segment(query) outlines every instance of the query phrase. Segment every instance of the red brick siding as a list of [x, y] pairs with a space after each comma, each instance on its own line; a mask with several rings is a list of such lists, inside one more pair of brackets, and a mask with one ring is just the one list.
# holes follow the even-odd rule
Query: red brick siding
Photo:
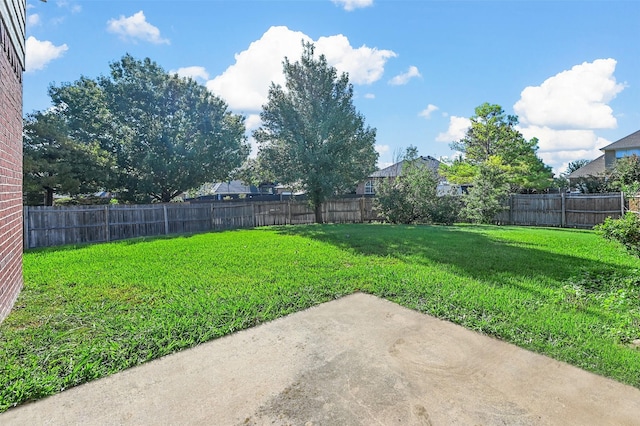
[[0, 19], [0, 65], [0, 322], [8, 315], [22, 287], [22, 126], [22, 71], [17, 59], [16, 53], [8, 39], [6, 29]]

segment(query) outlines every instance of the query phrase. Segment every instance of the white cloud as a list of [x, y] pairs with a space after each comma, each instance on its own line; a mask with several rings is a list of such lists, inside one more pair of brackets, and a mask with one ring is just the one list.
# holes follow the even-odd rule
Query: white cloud
[[247, 130], [254, 130], [260, 127], [262, 123], [261, 119], [259, 114], [250, 114], [246, 117], [245, 122], [245, 126]]
[[373, 0], [332, 0], [333, 3], [344, 8], [347, 11], [352, 11], [358, 8], [363, 8], [368, 7], [373, 5]]
[[68, 50], [68, 46], [64, 44], [56, 47], [51, 41], [41, 41], [32, 36], [30, 36], [26, 41], [26, 72], [33, 72], [45, 68], [48, 63], [60, 57]]
[[[320, 37], [315, 43], [317, 53], [326, 55], [328, 64], [335, 67], [340, 72], [347, 72], [351, 83], [356, 84], [370, 84], [376, 82], [382, 77], [387, 59], [398, 56], [393, 51], [387, 50], [379, 50], [375, 48], [370, 48], [364, 45], [358, 48], [353, 48], [350, 44], [349, 39], [342, 34], [326, 37]], [[292, 60], [298, 58], [291, 57]]]
[[80, 5], [70, 1], [66, 0], [60, 0], [56, 2], [56, 3], [59, 8], [64, 8], [69, 10], [73, 13], [78, 13], [83, 9]]
[[375, 145], [374, 150], [375, 148], [375, 151], [382, 155], [390, 151], [390, 146], [388, 145]]
[[539, 86], [526, 88], [522, 91], [520, 100], [514, 105], [514, 111], [518, 114], [522, 124], [519, 129], [528, 140], [536, 136], [539, 140], [539, 156], [558, 173], [565, 171], [567, 162], [581, 159], [594, 159], [603, 153], [598, 150], [609, 142], [605, 139], [599, 138], [594, 130], [618, 127], [612, 108], [608, 104], [626, 85], [617, 83], [614, 73], [617, 62], [610, 58], [581, 63], [546, 80]]
[[364, 96], [365, 99], [375, 99], [375, 94], [371, 93], [366, 93]]
[[209, 78], [209, 74], [204, 67], [198, 66], [192, 66], [188, 67], [183, 67], [176, 70], [170, 72], [175, 73], [182, 77], [189, 77], [195, 79], [199, 79], [206, 80]]
[[429, 119], [432, 113], [438, 110], [439, 109], [437, 106], [430, 104], [429, 104], [426, 109], [425, 109], [418, 114], [420, 116], [426, 118], [424, 119]]
[[624, 89], [624, 85], [617, 83], [613, 74], [616, 66], [616, 61], [612, 59], [598, 59], [591, 63], [584, 62], [558, 74], [545, 80], [540, 86], [526, 88], [522, 91], [520, 100], [514, 105], [514, 110], [520, 117], [523, 124], [527, 125], [546, 126], [556, 129], [592, 129], [615, 128], [617, 123], [612, 110], [607, 104], [619, 93]]
[[416, 66], [410, 66], [407, 72], [398, 75], [392, 78], [389, 82], [390, 85], [404, 85], [408, 83], [411, 78], [421, 77], [421, 74]]
[[530, 126], [518, 129], [526, 139], [530, 139], [534, 137], [538, 138], [539, 156], [545, 163], [553, 168], [555, 173], [558, 174], [564, 171], [570, 161], [585, 159], [592, 160], [603, 154], [599, 149], [609, 144], [608, 140], [597, 136], [593, 130], [587, 129], [556, 130], [548, 127]]
[[27, 16], [27, 25], [31, 27], [34, 27], [40, 25], [41, 21], [39, 14], [31, 14]]
[[117, 19], [110, 19], [107, 23], [107, 31], [119, 35], [121, 39], [134, 41], [139, 40], [150, 42], [154, 44], [170, 44], [169, 40], [161, 37], [159, 29], [146, 21], [146, 18], [142, 10], [129, 17], [126, 17], [122, 15]]
[[[251, 43], [247, 49], [235, 55], [235, 63], [213, 79], [207, 82], [208, 89], [225, 99], [231, 108], [236, 110], [257, 111], [266, 103], [269, 83], [284, 84], [284, 76], [282, 72], [282, 62], [285, 56], [294, 63], [302, 54], [302, 41], [313, 42], [312, 38], [301, 32], [293, 31], [283, 26], [275, 26], [268, 29], [260, 39]], [[316, 54], [325, 54], [329, 65], [336, 67], [339, 72], [348, 72], [350, 81], [355, 84], [370, 84], [380, 79], [384, 71], [384, 65], [389, 58], [396, 56], [395, 52], [366, 47], [353, 48], [346, 37], [341, 35], [322, 37], [315, 41]]]
[[250, 144], [251, 148], [249, 158], [256, 158], [259, 150], [259, 146], [256, 140], [252, 134], [254, 130], [260, 127], [262, 123], [259, 114], [251, 114], [246, 117], [245, 122], [245, 127], [247, 131], [248, 140]]
[[448, 142], [448, 143], [460, 140], [465, 136], [467, 131], [471, 125], [470, 119], [463, 117], [454, 116], [450, 116], [449, 127], [447, 131], [438, 134], [435, 141], [442, 142]]

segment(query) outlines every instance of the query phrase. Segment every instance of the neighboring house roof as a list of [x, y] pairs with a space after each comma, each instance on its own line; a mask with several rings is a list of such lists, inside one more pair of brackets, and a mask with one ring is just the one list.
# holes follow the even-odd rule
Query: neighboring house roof
[[574, 179], [585, 178], [591, 176], [598, 176], [603, 174], [605, 170], [605, 156], [601, 154], [601, 156], [590, 162], [568, 175], [568, 179]]
[[[568, 179], [575, 179], [593, 176], [603, 175], [606, 167], [605, 156], [604, 154], [579, 169], [571, 173], [568, 177]], [[603, 152], [632, 149], [635, 148], [640, 148], [640, 130], [639, 130], [623, 138], [600, 149]], [[614, 153], [610, 153], [606, 155], [614, 155]]]
[[256, 186], [252, 185], [247, 186], [241, 182], [243, 181], [235, 180], [228, 182], [218, 182], [214, 183], [210, 191], [211, 194], [219, 194], [223, 195], [236, 194], [259, 194], [260, 192]]
[[[402, 173], [402, 169], [406, 161], [407, 160], [403, 160], [399, 162], [387, 167], [377, 171], [368, 176], [371, 178], [387, 178], [400, 176]], [[422, 156], [417, 159], [418, 161], [432, 170], [437, 173], [441, 162], [430, 156]]]
[[639, 130], [605, 147], [601, 148], [601, 151], [617, 150], [621, 149], [640, 148], [640, 130]]

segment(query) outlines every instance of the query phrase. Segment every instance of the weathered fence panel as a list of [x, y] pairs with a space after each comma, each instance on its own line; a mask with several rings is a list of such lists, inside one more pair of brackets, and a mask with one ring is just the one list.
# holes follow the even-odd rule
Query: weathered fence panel
[[88, 206], [86, 207], [25, 207], [24, 211], [25, 243], [26, 248], [63, 245], [75, 243], [79, 241], [90, 242], [107, 241], [105, 226], [107, 220], [105, 216], [106, 212], [103, 206]]
[[592, 227], [603, 222], [607, 217], [618, 218], [624, 215], [624, 196], [620, 193], [612, 193], [608, 194], [582, 194], [570, 195], [566, 197], [566, 218], [564, 227]]
[[253, 204], [254, 208], [254, 225], [257, 227], [264, 226], [285, 225], [290, 223], [289, 216], [289, 202], [286, 201], [282, 202], [275, 201], [277, 202], [257, 202]]
[[216, 204], [213, 209], [213, 229], [219, 230], [243, 228], [249, 228], [254, 226], [254, 219], [253, 204], [247, 203], [236, 203], [230, 204], [222, 203], [220, 204]]
[[508, 204], [508, 209], [497, 216], [496, 222], [514, 225], [537, 226], [549, 226], [583, 228], [590, 228], [602, 222], [608, 217], [617, 218], [624, 214], [625, 202], [623, 194], [619, 193], [608, 193], [604, 194], [517, 194], [511, 195]]
[[293, 202], [289, 204], [289, 220], [288, 224], [293, 224], [293, 225], [315, 223], [315, 214], [314, 212], [306, 201], [300, 202]]
[[213, 206], [210, 202], [203, 204], [170, 204], [164, 205], [167, 212], [168, 234], [204, 232], [212, 229], [212, 214]]
[[117, 205], [108, 207], [109, 219], [109, 241], [148, 236], [161, 235], [166, 234], [165, 212], [162, 205]]
[[561, 226], [562, 220], [562, 199], [556, 194], [537, 194], [533, 195], [512, 195], [510, 198], [510, 204], [508, 214], [509, 217], [508, 222], [512, 224], [525, 225], [550, 226]]
[[362, 222], [363, 214], [359, 200], [349, 199], [337, 199], [333, 200], [329, 200], [323, 204], [323, 220], [332, 223], [353, 223]]

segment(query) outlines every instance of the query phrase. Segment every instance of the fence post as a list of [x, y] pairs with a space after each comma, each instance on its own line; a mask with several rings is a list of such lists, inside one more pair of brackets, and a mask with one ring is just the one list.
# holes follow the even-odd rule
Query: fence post
[[513, 225], [514, 223], [513, 215], [514, 207], [514, 202], [515, 194], [510, 194], [509, 199], [509, 225]]
[[29, 247], [29, 229], [28, 231], [29, 223], [29, 207], [25, 205], [24, 207], [23, 205], [23, 250], [28, 249]]
[[255, 202], [251, 202], [253, 203], [250, 203], [251, 211], [252, 222], [252, 226], [254, 229], [257, 225], [256, 224], [257, 221], [255, 207]]
[[109, 213], [109, 205], [105, 205], [104, 213], [105, 215], [105, 232], [106, 242], [110, 242], [110, 232]]
[[624, 192], [621, 191], [620, 193], [621, 211], [621, 216], [624, 216], [625, 214], [625, 205]]
[[562, 228], [566, 227], [566, 199], [565, 192], [561, 192], [561, 226]]
[[[285, 223], [286, 224], [291, 224], [291, 200], [288, 200], [287, 203], [287, 216]], [[286, 223], [287, 219], [288, 221], [288, 223]]]
[[167, 210], [167, 206], [165, 205], [163, 205], [164, 220], [165, 230], [165, 235], [169, 234], [169, 224]]

